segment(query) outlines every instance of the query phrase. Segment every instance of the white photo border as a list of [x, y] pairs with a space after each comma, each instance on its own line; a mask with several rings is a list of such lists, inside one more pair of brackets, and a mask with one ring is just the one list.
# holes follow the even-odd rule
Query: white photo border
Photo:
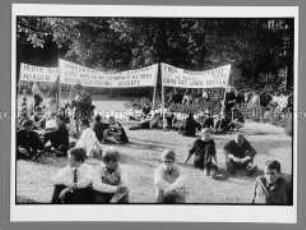
[[[297, 224], [297, 218], [297, 128], [298, 80], [298, 51], [299, 7], [297, 6], [222, 6], [167, 6], [101, 5], [37, 4], [12, 4], [11, 36], [12, 40], [11, 55], [11, 105], [12, 110], [11, 129], [11, 148], [12, 152], [11, 163], [11, 184], [10, 207], [10, 219], [12, 222], [45, 221], [117, 221], [132, 222], [136, 221], [143, 222], [221, 222], [270, 223], [286, 223]], [[206, 204], [200, 205], [94, 205], [62, 205], [58, 206], [48, 205], [15, 205], [15, 155], [16, 87], [16, 16], [27, 16], [56, 16], [73, 17], [77, 16], [104, 17], [160, 17], [167, 18], [178, 17], [211, 18], [251, 18], [255, 17], [266, 18], [291, 17], [295, 18], [294, 53], [294, 120], [293, 153], [293, 173], [294, 193], [293, 206], [262, 206], [240, 205], [210, 205]]]

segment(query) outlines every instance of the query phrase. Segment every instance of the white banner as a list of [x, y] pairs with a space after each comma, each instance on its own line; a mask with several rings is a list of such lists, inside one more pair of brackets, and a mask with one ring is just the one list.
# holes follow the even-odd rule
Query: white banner
[[190, 71], [179, 68], [174, 67], [167, 64], [163, 63], [161, 64], [162, 72], [162, 82], [163, 86], [169, 87], [190, 88], [223, 88], [228, 86], [228, 84], [230, 73], [231, 65], [228, 65], [213, 69], [204, 71]]
[[92, 69], [84, 67], [80, 65], [67, 61], [60, 59], [59, 64], [61, 80], [61, 83], [68, 84], [75, 84], [79, 83], [83, 86], [91, 87], [112, 88], [119, 88], [138, 87], [155, 86], [156, 82], [158, 68], [158, 64], [156, 64], [139, 69], [119, 72], [106, 72]]
[[55, 82], [59, 74], [59, 70], [58, 68], [46, 67], [42, 67], [33, 65], [29, 65], [24, 63], [21, 63], [20, 70], [20, 81], [35, 82]]

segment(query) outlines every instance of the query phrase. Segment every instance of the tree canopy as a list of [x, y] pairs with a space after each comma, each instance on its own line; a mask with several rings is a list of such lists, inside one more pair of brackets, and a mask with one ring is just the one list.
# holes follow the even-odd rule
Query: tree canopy
[[133, 18], [75, 17], [71, 18], [43, 17], [17, 17], [17, 64], [23, 62], [36, 65], [51, 66], [56, 66], [58, 58], [65, 58], [89, 67], [104, 70], [123, 70], [140, 68], [158, 62], [164, 62], [172, 65], [190, 70], [204, 70], [230, 63], [232, 67], [232, 84], [258, 84], [264, 85], [268, 84], [275, 85], [279, 84], [279, 71], [285, 68], [288, 74], [288, 87], [293, 86], [293, 59], [294, 23], [293, 19], [287, 18], [272, 19], [256, 18]]

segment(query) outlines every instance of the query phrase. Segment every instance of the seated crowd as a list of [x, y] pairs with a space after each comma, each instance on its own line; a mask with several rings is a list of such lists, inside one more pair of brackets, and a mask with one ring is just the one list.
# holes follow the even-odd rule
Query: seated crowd
[[[68, 157], [68, 165], [59, 171], [53, 179], [54, 190], [51, 203], [58, 204], [121, 203], [129, 203], [130, 191], [127, 184], [126, 177], [120, 165], [120, 152], [111, 149], [105, 150], [102, 144], [123, 144], [128, 143], [129, 139], [122, 125], [111, 115], [106, 121], [102, 121], [102, 117], [97, 113], [93, 123], [85, 116], [81, 116], [80, 129], [80, 135], [75, 141], [70, 138], [70, 125], [72, 121], [67, 113], [67, 106], [61, 108], [57, 114], [50, 118], [44, 114], [43, 108], [38, 101], [31, 117], [27, 115], [26, 110], [22, 110], [17, 132], [16, 151], [16, 159], [30, 159], [35, 161], [45, 152], [55, 152], [57, 156]], [[166, 130], [176, 130], [182, 135], [189, 137], [194, 137], [197, 131], [201, 131], [201, 137], [195, 140], [185, 160], [185, 165], [193, 156], [193, 164], [195, 168], [203, 170], [206, 177], [210, 175], [214, 178], [220, 173], [215, 142], [211, 134], [234, 128], [240, 129], [244, 122], [244, 118], [239, 112], [237, 105], [231, 101], [235, 94], [226, 96], [221, 114], [213, 117], [208, 110], [195, 119], [194, 114], [190, 112], [187, 118], [180, 122], [172, 111], [166, 111], [164, 119], [159, 111], [153, 111], [148, 103], [143, 107], [143, 115], [138, 124], [130, 126], [129, 130], [146, 129], [151, 129], [160, 127]], [[156, 169], [154, 175], [155, 199], [156, 203], [185, 203], [187, 198], [187, 179], [176, 162], [176, 154], [171, 150], [166, 149], [162, 154], [162, 162]], [[281, 167], [279, 161], [268, 161], [265, 166], [263, 175], [256, 179], [252, 203], [279, 204], [288, 204], [292, 202], [290, 184], [281, 176]], [[242, 133], [237, 132], [234, 140], [229, 140], [223, 147], [226, 168], [229, 175], [234, 175], [238, 169], [245, 171], [246, 175], [251, 176], [257, 171], [257, 167], [254, 163], [254, 159], [257, 153], [249, 140]], [[88, 158], [98, 158], [102, 160], [98, 167], [86, 163]], [[184, 99], [186, 104], [190, 98], [186, 95]], [[26, 99], [22, 103], [26, 105]]]

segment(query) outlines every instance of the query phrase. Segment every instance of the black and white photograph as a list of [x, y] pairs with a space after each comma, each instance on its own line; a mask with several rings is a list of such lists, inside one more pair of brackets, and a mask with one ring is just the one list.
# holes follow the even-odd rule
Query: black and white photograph
[[[45, 216], [37, 217], [35, 210], [52, 210], [53, 215], [62, 216], [66, 209], [71, 215], [69, 220], [79, 219], [79, 210], [100, 210], [103, 221], [113, 214], [114, 219], [127, 215], [132, 215], [131, 220], [146, 220], [165, 219], [175, 213], [181, 213], [172, 219], [184, 221], [184, 216], [190, 221], [213, 221], [224, 210], [224, 221], [268, 221], [291, 222], [295, 220], [296, 195], [296, 142], [297, 64], [297, 7], [232, 7], [132, 6], [12, 4], [12, 110], [13, 114], [12, 133], [11, 216], [23, 219], [21, 210], [38, 220], [50, 220]], [[88, 214], [89, 221], [100, 219]], [[202, 209], [212, 209], [206, 214]]]

